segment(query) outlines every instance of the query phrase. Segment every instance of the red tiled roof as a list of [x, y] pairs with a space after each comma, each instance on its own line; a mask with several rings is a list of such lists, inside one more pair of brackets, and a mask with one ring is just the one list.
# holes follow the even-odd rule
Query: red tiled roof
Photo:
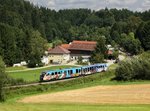
[[68, 44], [63, 44], [60, 46], [66, 49], [69, 49], [70, 45]]
[[70, 46], [69, 49], [70, 50], [81, 50], [90, 51], [94, 51], [96, 46], [97, 42], [93, 41], [73, 41]]
[[47, 53], [52, 54], [69, 54], [71, 52], [66, 49], [60, 46], [58, 46], [52, 49]]
[[92, 41], [79, 41], [75, 40], [71, 43], [75, 43], [84, 44], [96, 44], [98, 42]]

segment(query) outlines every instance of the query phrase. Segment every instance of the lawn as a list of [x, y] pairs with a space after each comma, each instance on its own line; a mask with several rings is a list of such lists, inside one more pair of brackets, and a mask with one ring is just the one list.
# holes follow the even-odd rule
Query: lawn
[[3, 103], [5, 104], [0, 104], [0, 111], [149, 111], [150, 109], [150, 105], [90, 105], [88, 104], [89, 105], [83, 104], [56, 104], [58, 103], [50, 104], [47, 103], [43, 104], [30, 104], [14, 103]]
[[64, 65], [66, 66], [55, 66], [43, 68], [34, 70], [29, 70], [25, 71], [24, 69], [24, 71], [14, 72], [7, 72], [9, 76], [10, 76], [16, 79], [21, 79], [19, 78], [23, 79], [28, 82], [35, 82], [39, 81], [39, 77], [42, 71], [51, 70], [63, 68], [61, 69], [65, 68], [74, 67], [76, 66]]
[[22, 70], [29, 69], [27, 67], [23, 66], [19, 67], [8, 67], [6, 68], [6, 72], [9, 71], [13, 71]]

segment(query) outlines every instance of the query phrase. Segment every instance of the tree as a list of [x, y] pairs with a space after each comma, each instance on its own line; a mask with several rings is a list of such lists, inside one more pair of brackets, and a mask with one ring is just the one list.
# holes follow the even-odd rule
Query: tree
[[105, 45], [105, 38], [101, 37], [97, 40], [97, 44], [94, 52], [93, 52], [91, 57], [90, 60], [91, 63], [100, 63], [104, 62], [104, 58], [106, 54], [106, 51], [107, 49]]
[[57, 38], [54, 40], [53, 40], [52, 44], [54, 45], [52, 46], [53, 48], [62, 44], [62, 40], [60, 40]]
[[134, 32], [134, 34], [141, 23], [142, 21], [140, 17], [130, 16], [127, 20], [127, 32], [129, 33], [130, 32]]
[[79, 57], [77, 62], [79, 63], [77, 64], [82, 64], [83, 63], [83, 59], [81, 55], [80, 57]]
[[121, 62], [117, 68], [115, 72], [115, 77], [116, 75], [115, 79], [120, 80], [128, 81], [133, 80], [150, 80], [150, 60], [149, 56], [150, 58], [150, 54], [149, 52], [145, 52], [147, 53], [141, 54], [142, 55], [135, 57], [137, 58], [134, 58], [124, 61]]
[[2, 42], [2, 46], [3, 50], [4, 50], [2, 55], [3, 55], [4, 60], [6, 64], [12, 66], [15, 61], [15, 56], [16, 46], [15, 42], [16, 43], [15, 39], [16, 39], [14, 31], [14, 28], [8, 25], [1, 23], [0, 24], [0, 34], [1, 38], [0, 36]]
[[141, 41], [140, 43], [139, 39], [135, 39], [134, 34], [135, 33], [129, 33], [129, 35], [128, 35], [124, 38], [122, 38], [121, 45], [125, 50], [133, 55], [136, 54], [134, 55], [141, 53], [142, 50], [141, 45]]
[[139, 27], [136, 32], [136, 36], [138, 37], [141, 42], [144, 49], [146, 50], [150, 50], [150, 29], [149, 31], [150, 27], [150, 21], [149, 21], [145, 23], [142, 23]]
[[107, 49], [105, 43], [106, 42], [105, 37], [99, 37], [97, 41], [97, 43], [95, 51], [98, 53], [105, 54], [105, 53]]
[[97, 26], [102, 27], [103, 26], [103, 22], [102, 19], [101, 19], [97, 16], [93, 14], [94, 15], [92, 15], [87, 18], [86, 17], [85, 24], [88, 26]]
[[41, 57], [43, 56], [44, 52], [45, 51], [47, 47], [46, 48], [47, 41], [41, 37], [41, 34], [37, 31], [32, 31], [31, 34], [31, 36], [29, 44], [30, 49], [27, 50], [30, 50], [30, 54], [28, 60], [28, 66], [31, 67], [36, 67], [37, 64], [39, 66], [40, 63], [41, 65]]
[[5, 101], [5, 95], [4, 88], [7, 78], [6, 80], [7, 76], [5, 72], [5, 65], [1, 57], [0, 58], [0, 101]]
[[104, 62], [104, 55], [103, 54], [94, 52], [91, 57], [90, 60], [91, 63], [100, 63]]

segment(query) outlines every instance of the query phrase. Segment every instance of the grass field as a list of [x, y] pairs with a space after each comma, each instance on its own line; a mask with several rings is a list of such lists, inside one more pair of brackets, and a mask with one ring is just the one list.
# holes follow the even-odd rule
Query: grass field
[[5, 104], [0, 104], [0, 111], [149, 111], [150, 109], [150, 105], [92, 105], [86, 104], [88, 105], [84, 104], [56, 104], [58, 103], [50, 104], [30, 104], [14, 103], [3, 103]]
[[9, 71], [23, 70], [28, 69], [27, 67], [22, 66], [20, 67], [8, 67], [6, 68], [6, 72]]
[[[37, 103], [39, 104], [32, 103], [28, 104], [16, 102], [17, 99], [20, 98], [24, 97], [28, 95], [34, 95], [34, 94], [38, 95], [39, 93], [29, 93], [26, 95], [20, 95], [19, 93], [15, 95], [15, 97], [8, 101], [0, 104], [0, 111], [149, 111], [150, 109], [150, 105], [127, 105], [129, 104], [123, 105], [119, 105], [101, 104], [97, 105], [93, 104], [85, 104], [77, 103], [73, 104], [67, 103]], [[87, 87], [102, 85], [118, 85], [123, 84], [121, 85], [128, 84], [149, 84], [150, 82], [150, 81], [140, 81], [128, 82], [124, 82], [110, 81], [114, 76], [114, 74], [112, 73], [102, 73], [98, 74], [92, 75], [88, 77], [89, 79], [84, 78], [80, 78], [69, 82], [61, 83], [54, 85], [47, 85], [48, 90], [41, 92], [40, 93], [49, 93], [63, 91], [67, 90], [78, 89], [82, 88]], [[38, 75], [37, 73], [42, 71], [43, 70], [47, 70], [47, 68], [45, 69], [40, 69], [32, 72], [32, 71], [13, 73], [9, 73], [12, 77], [17, 78], [22, 77], [22, 75], [25, 75], [24, 79], [29, 81], [33, 81], [38, 80], [38, 76], [35, 80], [35, 77], [33, 73], [35, 73]], [[114, 68], [118, 65], [113, 65], [109, 68], [111, 70], [116, 69]], [[56, 69], [60, 67], [58, 67], [53, 67], [50, 69]], [[73, 83], [73, 82], [77, 83], [73, 85], [69, 85]], [[96, 78], [101, 78], [99, 79], [94, 79]], [[69, 67], [67, 66], [62, 66], [65, 67]], [[31, 78], [31, 79], [28, 78], [32, 77]]]
[[[17, 72], [7, 72], [8, 74], [10, 76], [16, 79], [20, 79], [20, 78], [28, 82], [35, 82], [39, 81], [39, 77], [42, 71], [51, 70], [62, 68], [65, 68], [74, 67], [76, 66], [71, 66], [67, 65], [69, 66], [55, 66], [43, 68], [42, 69], [30, 70], [24, 71], [26, 70]], [[12, 68], [11, 70], [11, 68], [6, 70], [8, 71], [9, 70], [14, 71], [16, 70]]]

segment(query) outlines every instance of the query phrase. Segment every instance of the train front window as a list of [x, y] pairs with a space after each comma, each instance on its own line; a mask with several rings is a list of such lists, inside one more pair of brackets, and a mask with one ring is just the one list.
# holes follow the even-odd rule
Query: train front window
[[46, 73], [47, 72], [42, 72], [42, 75], [45, 75]]
[[41, 77], [44, 77], [46, 74], [47, 73], [43, 72], [41, 73]]

